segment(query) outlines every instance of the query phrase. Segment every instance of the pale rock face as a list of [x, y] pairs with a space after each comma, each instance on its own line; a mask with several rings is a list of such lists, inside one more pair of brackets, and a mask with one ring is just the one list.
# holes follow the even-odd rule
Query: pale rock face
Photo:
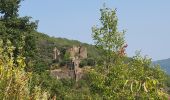
[[78, 59], [83, 59], [87, 58], [87, 49], [85, 47], [79, 46], [73, 46], [73, 47], [68, 50], [68, 51], [70, 54], [70, 58], [72, 59], [76, 57], [77, 56], [80, 58]]
[[53, 58], [54, 60], [59, 59], [60, 53], [60, 51], [55, 47], [53, 50], [54, 53]]
[[80, 58], [83, 59], [87, 58], [87, 49], [84, 47], [80, 47]]

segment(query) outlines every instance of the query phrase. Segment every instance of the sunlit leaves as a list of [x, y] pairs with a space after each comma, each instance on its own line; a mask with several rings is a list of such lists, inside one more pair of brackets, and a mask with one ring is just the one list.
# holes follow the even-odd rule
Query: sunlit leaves
[[[96, 27], [96, 26], [92, 28], [93, 34], [93, 38], [95, 41], [96, 46], [104, 51], [103, 54], [104, 52], [105, 57], [102, 58], [103, 63], [95, 67], [94, 70], [89, 71], [89, 76], [88, 76], [90, 84], [89, 85], [93, 94], [99, 94], [102, 99], [111, 100], [122, 100], [131, 99], [129, 100], [139, 99], [143, 100], [148, 99], [166, 99], [167, 96], [165, 91], [160, 90], [164, 88], [165, 73], [161, 70], [159, 66], [156, 66], [152, 65], [152, 62], [150, 58], [146, 57], [141, 57], [139, 51], [134, 57], [130, 58], [125, 57], [125, 50], [127, 46], [125, 43], [124, 36], [124, 31], [122, 32], [118, 32], [117, 25], [118, 20], [116, 14], [116, 10], [112, 10], [108, 8], [104, 8], [102, 9], [101, 10], [101, 17], [100, 19], [101, 23], [101, 27]], [[129, 59], [128, 62], [124, 60]]]
[[105, 70], [104, 67], [97, 67], [93, 70], [89, 71], [91, 73], [89, 74], [90, 84], [91, 90], [92, 90], [94, 94], [98, 94], [102, 97], [100, 98], [109, 99], [152, 99], [150, 98], [157, 99], [165, 99], [167, 98], [167, 94], [166, 93], [163, 89], [164, 87], [165, 73], [158, 67], [151, 64], [150, 59], [146, 58], [147, 57], [142, 57], [139, 55], [138, 55], [134, 57], [127, 63], [122, 62], [124, 61], [119, 61], [122, 63], [117, 63], [113, 66], [111, 66], [109, 67], [110, 71], [109, 73], [104, 71]]
[[[4, 100], [21, 100], [36, 99], [47, 98], [48, 94], [48, 92], [44, 92], [40, 91], [41, 92], [36, 92], [33, 97], [30, 96], [34, 93], [30, 93], [29, 81], [31, 77], [32, 74], [29, 72], [25, 72], [25, 69], [24, 69], [26, 66], [25, 62], [25, 58], [22, 55], [22, 53], [18, 55], [16, 60], [17, 62], [14, 61], [14, 57], [13, 50], [15, 50], [15, 46], [14, 48], [9, 40], [7, 40], [7, 45], [5, 46], [1, 45], [4, 43], [1, 41], [0, 42], [0, 98]], [[32, 88], [34, 88], [33, 86]], [[36, 88], [35, 89], [36, 91]]]
[[28, 85], [29, 76], [28, 75], [24, 70], [25, 65], [24, 60], [20, 55], [17, 56], [21, 58], [17, 59], [19, 60], [23, 63], [18, 63], [17, 65], [14, 61], [13, 52], [14, 49], [15, 51], [15, 46], [14, 48], [9, 40], [7, 40], [7, 44], [6, 46], [2, 46], [3, 42], [1, 40], [1, 44], [0, 51], [1, 49], [0, 56], [0, 76], [1, 74], [0, 85], [1, 90], [0, 94], [0, 98], [7, 99], [14, 99], [21, 98], [25, 99], [27, 98], [29, 94], [27, 85]]
[[112, 61], [116, 59], [115, 56], [121, 49], [125, 44], [124, 35], [125, 32], [123, 31], [124, 32], [119, 32], [117, 28], [118, 20], [117, 16], [116, 15], [116, 10], [114, 10], [107, 8], [104, 7], [104, 8], [100, 10], [101, 14], [100, 23], [101, 21], [101, 26], [99, 27], [96, 26], [92, 27], [92, 31], [93, 33], [92, 35], [93, 39], [95, 42], [96, 47], [100, 48], [100, 49], [105, 52], [103, 52], [104, 56], [104, 59], [102, 59], [106, 64], [107, 67], [109, 65], [114, 62]]

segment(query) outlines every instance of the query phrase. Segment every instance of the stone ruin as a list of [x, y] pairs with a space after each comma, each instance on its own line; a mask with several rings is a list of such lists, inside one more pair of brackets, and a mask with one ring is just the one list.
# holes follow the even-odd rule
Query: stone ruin
[[79, 46], [73, 46], [73, 47], [67, 50], [67, 52], [69, 52], [71, 60], [72, 59], [76, 59], [74, 58], [78, 57], [78, 59], [81, 59], [79, 60], [87, 58], [87, 49], [85, 47]]
[[80, 77], [81, 75], [81, 68], [79, 68], [79, 67], [81, 60], [87, 58], [87, 49], [85, 47], [79, 46], [74, 46], [71, 48], [67, 50], [69, 51], [67, 51], [70, 55], [70, 57], [72, 65], [75, 75], [75, 79], [77, 82]]
[[[69, 63], [72, 63], [68, 66], [66, 67], [70, 68], [66, 70], [68, 71], [66, 72], [59, 71], [55, 72], [53, 70], [52, 75], [57, 77], [60, 78], [68, 77], [69, 78], [74, 78], [77, 82], [82, 76], [82, 69], [80, 68], [79, 67], [81, 60], [85, 59], [86, 57], [87, 59], [87, 49], [85, 47], [79, 46], [73, 46], [73, 47], [68, 49], [66, 52], [68, 52], [70, 55], [71, 62]], [[53, 51], [54, 51], [54, 60], [61, 58], [59, 57], [60, 55], [60, 51], [55, 47]]]
[[53, 56], [53, 60], [60, 60], [60, 52], [56, 47], [53, 49], [54, 55]]

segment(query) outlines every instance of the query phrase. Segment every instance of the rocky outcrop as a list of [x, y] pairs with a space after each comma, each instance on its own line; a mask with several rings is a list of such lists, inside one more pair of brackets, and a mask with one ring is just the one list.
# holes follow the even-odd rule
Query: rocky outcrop
[[53, 50], [54, 54], [53, 55], [53, 59], [55, 60], [59, 60], [60, 58], [60, 51], [55, 47]]

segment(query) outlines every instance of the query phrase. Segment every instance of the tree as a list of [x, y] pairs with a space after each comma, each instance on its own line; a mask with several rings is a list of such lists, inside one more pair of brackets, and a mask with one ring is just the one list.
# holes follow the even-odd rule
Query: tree
[[3, 17], [6, 19], [16, 17], [18, 17], [18, 10], [20, 5], [19, 5], [21, 1], [24, 1], [22, 0], [0, 0], [0, 13], [5, 15]]
[[[30, 21], [31, 17], [26, 17], [28, 16], [23, 17], [19, 17], [18, 11], [20, 6], [19, 4], [24, 0], [0, 0], [0, 13], [2, 14], [0, 20], [0, 38], [3, 39], [4, 43], [5, 46], [7, 42], [6, 40], [10, 40], [12, 43], [16, 48], [14, 51], [14, 57], [16, 58], [20, 51], [21, 53], [21, 50], [26, 58], [27, 65], [29, 61], [30, 63], [30, 58], [34, 58], [33, 57], [35, 54], [36, 45], [35, 44], [35, 38], [33, 32], [35, 32], [35, 31], [37, 27], [37, 21], [35, 22]], [[23, 47], [22, 49], [19, 47]]]
[[112, 59], [113, 55], [115, 56], [117, 52], [121, 50], [120, 49], [125, 45], [124, 34], [124, 30], [123, 32], [119, 32], [117, 28], [118, 19], [117, 18], [116, 13], [116, 9], [114, 10], [112, 10], [108, 8], [104, 7], [104, 8], [100, 10], [101, 14], [100, 23], [101, 21], [101, 27], [97, 28], [96, 26], [94, 27], [92, 27], [92, 33], [93, 31], [92, 37], [93, 35], [93, 40], [95, 40], [95, 45], [99, 48], [104, 51], [105, 60], [103, 59], [107, 65], [107, 67], [112, 63]]
[[[152, 60], [145, 57], [141, 57], [140, 54], [136, 54], [136, 56], [132, 57], [127, 63], [127, 58], [125, 54], [125, 50], [127, 46], [124, 41], [123, 32], [122, 33], [117, 31], [117, 19], [115, 11], [108, 8], [105, 8], [101, 10], [101, 19], [102, 27], [100, 28], [93, 28], [93, 37], [96, 42], [96, 45], [98, 48], [103, 50], [105, 54], [105, 58], [100, 59], [106, 61], [107, 65], [104, 64], [98, 65], [92, 69], [87, 70], [89, 71], [87, 82], [88, 84], [89, 82], [89, 86], [93, 95], [97, 95], [98, 99], [111, 100], [122, 100], [126, 99], [135, 100], [159, 99], [164, 100], [162, 99], [167, 99], [167, 95], [165, 91], [163, 90], [164, 88], [165, 73], [161, 70], [159, 66], [154, 66], [151, 61]], [[114, 57], [114, 60], [110, 59]], [[110, 66], [106, 68], [105, 67], [105, 66]]]

